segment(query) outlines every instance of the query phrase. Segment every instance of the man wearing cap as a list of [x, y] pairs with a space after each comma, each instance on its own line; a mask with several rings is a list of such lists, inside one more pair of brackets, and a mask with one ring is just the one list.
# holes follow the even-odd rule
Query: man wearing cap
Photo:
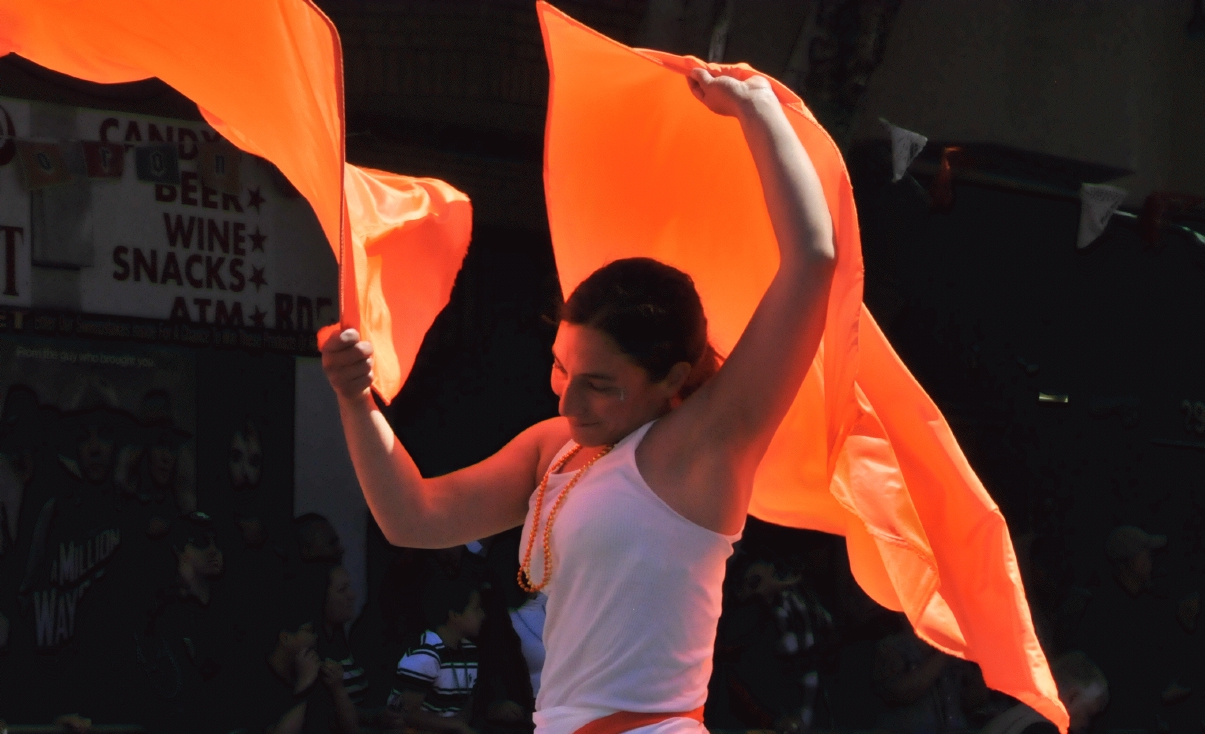
[[174, 520], [166, 537], [171, 550], [164, 550], [164, 561], [171, 561], [171, 572], [158, 592], [144, 630], [139, 631], [139, 646], [145, 659], [163, 642], [178, 664], [178, 691], [153, 712], [148, 705], [157, 692], [147, 686], [143, 691], [141, 710], [156, 720], [147, 722], [152, 730], [191, 731], [226, 731], [233, 727], [232, 713], [211, 705], [215, 701], [227, 700], [234, 695], [238, 676], [235, 670], [239, 643], [236, 614], [228, 596], [215, 592], [214, 583], [224, 571], [224, 558], [212, 520], [205, 512], [195, 511]]
[[1167, 540], [1166, 536], [1149, 534], [1136, 526], [1117, 526], [1110, 534], [1106, 542], [1106, 554], [1113, 567], [1114, 576], [1120, 586], [1131, 596], [1137, 596], [1150, 586], [1153, 567], [1152, 551], [1166, 547]]

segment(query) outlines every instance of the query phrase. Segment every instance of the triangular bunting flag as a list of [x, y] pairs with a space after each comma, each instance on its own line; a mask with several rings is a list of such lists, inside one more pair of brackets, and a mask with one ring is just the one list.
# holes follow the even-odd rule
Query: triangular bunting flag
[[49, 142], [17, 141], [17, 147], [27, 189], [31, 191], [66, 182], [72, 178], [62, 146], [57, 143]]
[[232, 146], [220, 143], [203, 143], [199, 147], [198, 173], [203, 184], [220, 192], [237, 195], [241, 193], [240, 176], [241, 152]]
[[173, 144], [160, 144], [140, 146], [135, 149], [135, 157], [137, 177], [142, 181], [147, 182], [169, 184], [178, 184], [180, 180], [177, 146]]
[[1111, 218], [1128, 194], [1126, 190], [1107, 185], [1083, 183], [1080, 190], [1081, 212], [1077, 243], [1077, 248], [1082, 249], [1087, 247], [1102, 234]]
[[82, 143], [88, 178], [121, 178], [124, 171], [124, 161], [125, 153], [123, 144], [92, 141], [86, 141]]
[[903, 177], [911, 163], [915, 160], [928, 142], [927, 137], [894, 125], [879, 117], [880, 122], [888, 129], [891, 139], [893, 172], [892, 181], [897, 182]]

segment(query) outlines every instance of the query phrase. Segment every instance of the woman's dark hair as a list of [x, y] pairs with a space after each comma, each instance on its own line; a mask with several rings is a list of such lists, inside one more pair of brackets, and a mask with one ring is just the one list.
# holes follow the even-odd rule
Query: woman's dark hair
[[575, 289], [562, 308], [561, 320], [572, 324], [591, 327], [608, 335], [626, 355], [646, 371], [653, 382], [664, 380], [675, 363], [686, 362], [693, 367], [679, 394], [684, 399], [715, 374], [722, 360], [708, 340], [707, 321], [699, 296], [689, 275], [673, 267], [649, 258], [628, 258], [614, 261], [594, 272]]

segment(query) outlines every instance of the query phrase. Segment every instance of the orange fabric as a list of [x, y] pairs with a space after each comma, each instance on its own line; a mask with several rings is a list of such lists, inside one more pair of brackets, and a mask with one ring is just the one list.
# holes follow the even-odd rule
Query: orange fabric
[[[335, 27], [309, 0], [172, 2], [137, 0], [6, 0], [0, 4], [0, 55], [13, 52], [55, 71], [96, 82], [117, 84], [157, 76], [197, 103], [208, 123], [241, 149], [270, 160], [308, 200], [340, 264], [341, 323], [359, 327], [366, 338], [387, 348], [378, 357], [376, 389], [388, 401], [399, 391], [427, 329], [446, 302], [468, 244], [472, 216], [467, 197], [442, 182], [360, 169], [345, 163], [341, 46]], [[345, 247], [356, 247], [355, 258], [343, 258]]]
[[[441, 180], [417, 178], [347, 166], [345, 179], [347, 206], [351, 225], [355, 286], [345, 297], [358, 296], [359, 329], [374, 346], [374, 388], [388, 404], [400, 390], [428, 329], [449, 299], [457, 272], [466, 252], [471, 232], [472, 212], [468, 197]], [[320, 343], [340, 325], [323, 328], [319, 335]], [[341, 316], [343, 324], [354, 324]]]
[[[838, 149], [797, 96], [780, 83], [771, 83], [820, 176], [833, 222], [838, 255], [821, 348], [756, 477], [751, 513], [768, 521], [845, 535], [855, 578], [878, 603], [905, 612], [921, 637], [949, 653], [980, 663], [988, 685], [1021, 699], [1066, 731], [1068, 720], [1034, 633], [1005, 521], [967, 462], [939, 411], [894, 353], [862, 304], [862, 267], [857, 219], [850, 182]], [[708, 314], [712, 339], [721, 353], [732, 349], [776, 270], [779, 257], [757, 173], [737, 121], [711, 114], [689, 91], [684, 75], [698, 65], [750, 76], [750, 67], [708, 65], [697, 59], [625, 47], [581, 25], [545, 3], [537, 3], [552, 77], [545, 147], [545, 187], [552, 238], [564, 293], [613, 258], [651, 256], [687, 271], [695, 281]]]
[[622, 711], [611, 714], [595, 720], [579, 728], [574, 734], [622, 734], [637, 728], [654, 725], [672, 718], [688, 718], [703, 723], [704, 707], [700, 708], [687, 712], [663, 713], [646, 713]]

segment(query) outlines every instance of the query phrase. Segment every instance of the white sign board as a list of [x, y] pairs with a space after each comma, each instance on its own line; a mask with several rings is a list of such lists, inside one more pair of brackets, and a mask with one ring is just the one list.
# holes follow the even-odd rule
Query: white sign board
[[[30, 305], [28, 290], [30, 263], [79, 268], [80, 305], [85, 313], [141, 317], [204, 325], [260, 327], [313, 333], [319, 326], [337, 321], [337, 270], [333, 254], [309, 205], [265, 161], [229, 148], [207, 124], [82, 108], [63, 107], [0, 97], [0, 106], [12, 117], [17, 137], [62, 144], [72, 174], [70, 183], [33, 186], [20, 152], [0, 168], [0, 225], [24, 231], [14, 239], [20, 252], [15, 267], [18, 296], [0, 297], [0, 304]], [[119, 176], [88, 178], [95, 165], [84, 162], [80, 140], [120, 144], [115, 153], [123, 158]], [[209, 187], [202, 167], [211, 150], [219, 147], [229, 152], [233, 174]], [[162, 167], [162, 151], [179, 170]], [[0, 249], [7, 244], [6, 230], [0, 230]]]

